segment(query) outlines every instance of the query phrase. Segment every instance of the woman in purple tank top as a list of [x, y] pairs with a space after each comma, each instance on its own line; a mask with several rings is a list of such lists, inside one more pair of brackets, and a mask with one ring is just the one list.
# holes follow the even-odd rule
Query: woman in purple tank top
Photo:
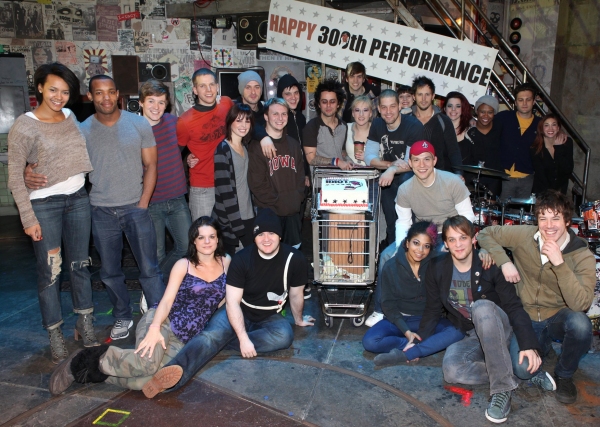
[[[61, 394], [74, 382], [86, 383], [104, 381], [134, 390], [152, 390], [153, 375], [176, 355], [190, 339], [203, 330], [212, 315], [224, 301], [226, 281], [226, 275], [231, 259], [225, 252], [218, 223], [210, 217], [204, 216], [194, 221], [189, 232], [189, 244], [186, 257], [176, 262], [171, 272], [166, 290], [157, 308], [148, 310], [141, 319], [136, 329], [136, 350], [104, 345], [75, 352], [57, 367], [50, 380], [50, 390], [52, 394]], [[172, 387], [181, 376], [181, 368], [177, 365], [160, 370], [163, 376], [161, 386]]]

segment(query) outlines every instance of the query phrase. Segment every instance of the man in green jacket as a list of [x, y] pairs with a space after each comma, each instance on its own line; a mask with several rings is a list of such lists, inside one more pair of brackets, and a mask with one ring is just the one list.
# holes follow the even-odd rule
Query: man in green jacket
[[[538, 195], [535, 210], [538, 226], [500, 226], [488, 227], [480, 232], [478, 238], [481, 247], [488, 251], [502, 271], [507, 281], [515, 284], [519, 296], [529, 316], [545, 356], [549, 351], [553, 340], [562, 341], [562, 350], [555, 367], [555, 385], [552, 377], [544, 372], [529, 373], [527, 369], [529, 364], [528, 359], [518, 364], [518, 345], [514, 338], [510, 345], [514, 372], [520, 379], [529, 379], [547, 389], [556, 389], [556, 397], [559, 402], [572, 404], [576, 400], [577, 390], [572, 380], [580, 359], [589, 349], [592, 337], [591, 323], [585, 312], [591, 305], [596, 282], [595, 269], [595, 259], [584, 240], [576, 236], [569, 226], [574, 213], [572, 202], [565, 196], [553, 189]], [[512, 250], [513, 264], [503, 248]]]

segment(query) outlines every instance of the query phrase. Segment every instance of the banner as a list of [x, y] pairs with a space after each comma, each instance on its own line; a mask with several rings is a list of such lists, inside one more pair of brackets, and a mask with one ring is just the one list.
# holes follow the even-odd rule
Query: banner
[[460, 91], [472, 103], [485, 94], [497, 53], [496, 49], [474, 44], [469, 40], [462, 41], [405, 26], [350, 13], [290, 0], [271, 0], [266, 48], [344, 69], [348, 63], [357, 61], [365, 64], [367, 75], [410, 86], [416, 76], [424, 75], [434, 80], [438, 95], [444, 95], [450, 91]]

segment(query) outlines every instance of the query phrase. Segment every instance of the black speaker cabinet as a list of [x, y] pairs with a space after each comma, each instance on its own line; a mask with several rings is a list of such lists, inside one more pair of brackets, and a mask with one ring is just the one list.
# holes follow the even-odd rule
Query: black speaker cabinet
[[117, 88], [121, 95], [138, 95], [138, 69], [139, 57], [134, 55], [123, 56], [119, 55], [112, 55], [112, 65], [113, 77]]
[[171, 82], [171, 72], [170, 63], [152, 63], [140, 62], [138, 67], [139, 73], [139, 82], [142, 83], [147, 81], [151, 79], [155, 79], [164, 82]]
[[246, 14], [237, 16], [237, 44], [238, 48], [256, 48], [259, 43], [266, 43], [267, 39], [268, 21], [268, 13], [258, 13], [256, 14]]
[[142, 111], [142, 109], [139, 101], [139, 96], [136, 95], [128, 97], [126, 104], [126, 111], [140, 115], [141, 115]]

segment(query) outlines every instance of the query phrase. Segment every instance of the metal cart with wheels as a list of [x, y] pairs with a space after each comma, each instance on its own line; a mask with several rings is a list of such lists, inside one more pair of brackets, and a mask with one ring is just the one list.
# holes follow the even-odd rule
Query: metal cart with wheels
[[[343, 171], [336, 168], [320, 167], [313, 170], [313, 192], [311, 212], [313, 239], [314, 278], [322, 308], [326, 327], [333, 327], [335, 318], [351, 318], [354, 326], [359, 327], [364, 323], [367, 309], [373, 293], [376, 274], [376, 266], [378, 258], [378, 224], [380, 191], [379, 190], [379, 171], [369, 168], [362, 168], [349, 171]], [[365, 179], [369, 190], [368, 210], [333, 210], [321, 209], [320, 196], [323, 179], [330, 178]]]

